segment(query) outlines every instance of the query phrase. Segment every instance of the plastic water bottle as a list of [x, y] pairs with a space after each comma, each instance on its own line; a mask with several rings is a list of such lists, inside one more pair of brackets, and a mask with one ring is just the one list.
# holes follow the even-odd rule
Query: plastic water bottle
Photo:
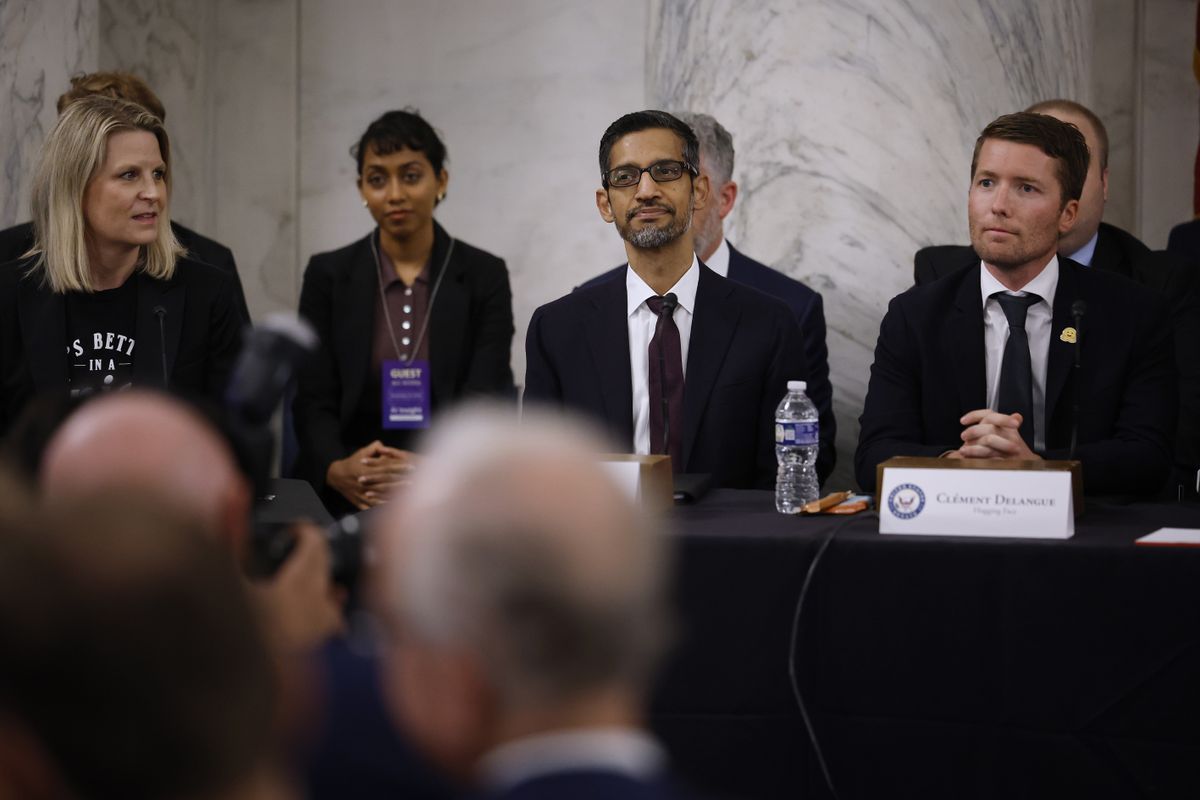
[[815, 468], [819, 442], [819, 416], [816, 408], [805, 393], [806, 381], [788, 381], [788, 392], [776, 409], [775, 439], [777, 460], [776, 505], [778, 513], [793, 514], [799, 513], [804, 505], [819, 498], [819, 483]]

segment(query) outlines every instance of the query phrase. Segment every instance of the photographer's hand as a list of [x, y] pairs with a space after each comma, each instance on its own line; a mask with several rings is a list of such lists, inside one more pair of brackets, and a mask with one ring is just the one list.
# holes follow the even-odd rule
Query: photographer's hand
[[283, 652], [304, 652], [317, 646], [343, 629], [344, 623], [337, 591], [330, 578], [330, 556], [328, 543], [317, 528], [310, 523], [297, 523], [292, 527], [296, 545], [275, 576], [252, 584], [263, 612], [264, 624], [269, 635]]

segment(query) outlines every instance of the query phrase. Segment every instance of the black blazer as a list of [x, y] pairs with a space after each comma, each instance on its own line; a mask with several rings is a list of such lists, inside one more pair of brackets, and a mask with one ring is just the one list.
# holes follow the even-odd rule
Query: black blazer
[[[1177, 401], [1172, 342], [1163, 298], [1114, 274], [1087, 268], [1062, 257], [1054, 304], [1047, 375], [1045, 458], [1067, 458], [1074, 400], [1080, 398], [1077, 458], [1083, 462], [1084, 490], [1094, 494], [1144, 494], [1161, 490], [1169, 471]], [[961, 445], [959, 417], [986, 404], [983, 312], [978, 264], [926, 285], [914, 287], [892, 300], [881, 327], [863, 412], [855, 461], [856, 477], [864, 490], [874, 489], [876, 464], [896, 455], [935, 456]], [[1077, 387], [1070, 378], [1075, 346], [1060, 339], [1061, 330], [1073, 325], [1070, 308], [1076, 299], [1087, 302], [1087, 316], [1080, 336], [1082, 364]]]
[[[237, 309], [247, 324], [250, 319], [243, 289], [232, 252], [229, 248], [186, 227], [173, 220], [171, 225], [177, 239], [187, 249], [186, 258], [207, 263], [230, 275], [232, 279]], [[34, 235], [32, 222], [26, 222], [0, 231], [0, 264], [20, 259], [33, 245]]]
[[[682, 472], [712, 474], [715, 486], [738, 488], [772, 488], [775, 481], [774, 410], [786, 392], [786, 381], [805, 375], [803, 336], [793, 314], [782, 302], [721, 277], [701, 264], [685, 379]], [[534, 311], [526, 341], [527, 369], [524, 401], [573, 408], [599, 420], [624, 448], [633, 449], [632, 389], [625, 282], [614, 278], [574, 292]]]
[[[237, 306], [234, 285], [228, 274], [204, 263], [181, 259], [171, 280], [155, 280], [138, 271], [131, 278], [137, 285], [136, 351], [133, 368], [134, 386], [163, 387], [163, 354], [165, 350], [169, 390], [184, 395], [220, 402], [239, 351], [244, 321]], [[8, 430], [32, 397], [38, 394], [67, 396], [69, 389], [65, 298], [43, 286], [41, 275], [28, 273], [32, 259], [0, 266], [0, 433]], [[161, 306], [165, 311], [162, 338], [154, 309]]]
[[[1102, 222], [1091, 268], [1120, 275], [1160, 293], [1169, 303], [1179, 387], [1179, 415], [1175, 446], [1175, 461], [1184, 483], [1194, 487], [1195, 471], [1200, 465], [1200, 265], [1180, 256], [1178, 252], [1154, 251], [1126, 231]], [[979, 258], [970, 246], [940, 245], [918, 249], [914, 259], [914, 277], [918, 286], [980, 263]]]
[[[370, 442], [348, 440], [346, 433], [372, 425], [380, 430], [380, 414], [377, 402], [370, 422], [358, 419], [370, 367], [375, 320], [380, 304], [376, 262], [370, 244], [371, 234], [341, 249], [312, 256], [304, 275], [299, 311], [315, 328], [321, 343], [316, 357], [300, 375], [293, 411], [299, 450], [295, 472], [322, 492], [329, 465]], [[434, 413], [465, 397], [481, 395], [514, 396], [510, 361], [511, 341], [514, 332], [511, 295], [506, 267], [502, 259], [457, 240], [429, 318], [429, 350], [431, 377], [431, 405]], [[449, 244], [449, 235], [436, 222], [431, 279], [435, 283]]]
[[[820, 418], [821, 442], [817, 466], [819, 475], [828, 476], [836, 465], [836, 422], [832, 402], [833, 391], [831, 382], [826, 341], [826, 328], [821, 295], [804, 284], [745, 255], [729, 244], [730, 253], [728, 279], [755, 289], [783, 301], [790, 307], [802, 330], [808, 369], [792, 378], [806, 380], [808, 385], [806, 392], [818, 410]], [[615, 278], [624, 276], [627, 265], [623, 264], [583, 284], [578, 288], [585, 288]]]

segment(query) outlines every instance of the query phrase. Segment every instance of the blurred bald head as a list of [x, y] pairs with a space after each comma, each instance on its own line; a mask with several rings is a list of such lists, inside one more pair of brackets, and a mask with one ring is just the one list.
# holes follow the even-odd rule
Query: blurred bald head
[[43, 462], [40, 485], [44, 496], [52, 500], [96, 496], [112, 491], [143, 492], [194, 516], [214, 533], [240, 539], [248, 522], [250, 490], [227, 443], [208, 422], [183, 403], [162, 394], [133, 391], [109, 395], [90, 402], [73, 414], [49, 442]]
[[[605, 445], [587, 431], [561, 419], [526, 415], [519, 426], [509, 412], [476, 409], [447, 419], [431, 438], [413, 482], [386, 511], [383, 599], [388, 616], [397, 623], [403, 678], [398, 685], [398, 712], [412, 735], [443, 762], [470, 757], [469, 732], [454, 743], [447, 697], [471, 696], [470, 679], [448, 686], [461, 663], [477, 673], [479, 708], [457, 715], [463, 731], [490, 733], [521, 714], [533, 714], [543, 721], [574, 707], [576, 725], [596, 708], [615, 708], [590, 699], [619, 697], [631, 713], [637, 708], [666, 639], [664, 545], [656, 519], [625, 495], [597, 460]], [[476, 754], [490, 744], [476, 741]]]

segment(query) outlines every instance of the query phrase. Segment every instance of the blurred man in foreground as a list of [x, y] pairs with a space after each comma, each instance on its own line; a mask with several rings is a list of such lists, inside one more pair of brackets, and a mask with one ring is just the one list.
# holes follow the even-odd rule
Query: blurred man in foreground
[[269, 652], [238, 575], [224, 552], [188, 517], [134, 495], [116, 494], [76, 504], [59, 504], [36, 521], [2, 523], [0, 534], [0, 722], [0, 796], [26, 798], [283, 798], [273, 759], [273, 728], [276, 688]]
[[[125, 491], [153, 497], [194, 518], [240, 562], [249, 544], [253, 498], [249, 482], [239, 469], [232, 450], [212, 426], [186, 405], [163, 394], [130, 391], [95, 399], [70, 416], [48, 444], [42, 465], [41, 492], [47, 503], [57, 503], [70, 498], [102, 496], [111, 491]], [[252, 584], [267, 632], [283, 652], [303, 652], [322, 642], [342, 627], [340, 613], [330, 584], [328, 547], [318, 531], [310, 525], [297, 525], [295, 549], [273, 578]]]
[[508, 413], [473, 410], [449, 419], [432, 437], [421, 470], [388, 510], [382, 524], [384, 558], [378, 596], [392, 639], [385, 659], [390, 705], [416, 744], [448, 773], [495, 798], [574, 797], [602, 798], [678, 796], [666, 775], [663, 752], [641, 726], [645, 692], [667, 637], [664, 543], [655, 521], [625, 497], [594, 458], [604, 447], [566, 423], [527, 414], [523, 426], [514, 426]]

